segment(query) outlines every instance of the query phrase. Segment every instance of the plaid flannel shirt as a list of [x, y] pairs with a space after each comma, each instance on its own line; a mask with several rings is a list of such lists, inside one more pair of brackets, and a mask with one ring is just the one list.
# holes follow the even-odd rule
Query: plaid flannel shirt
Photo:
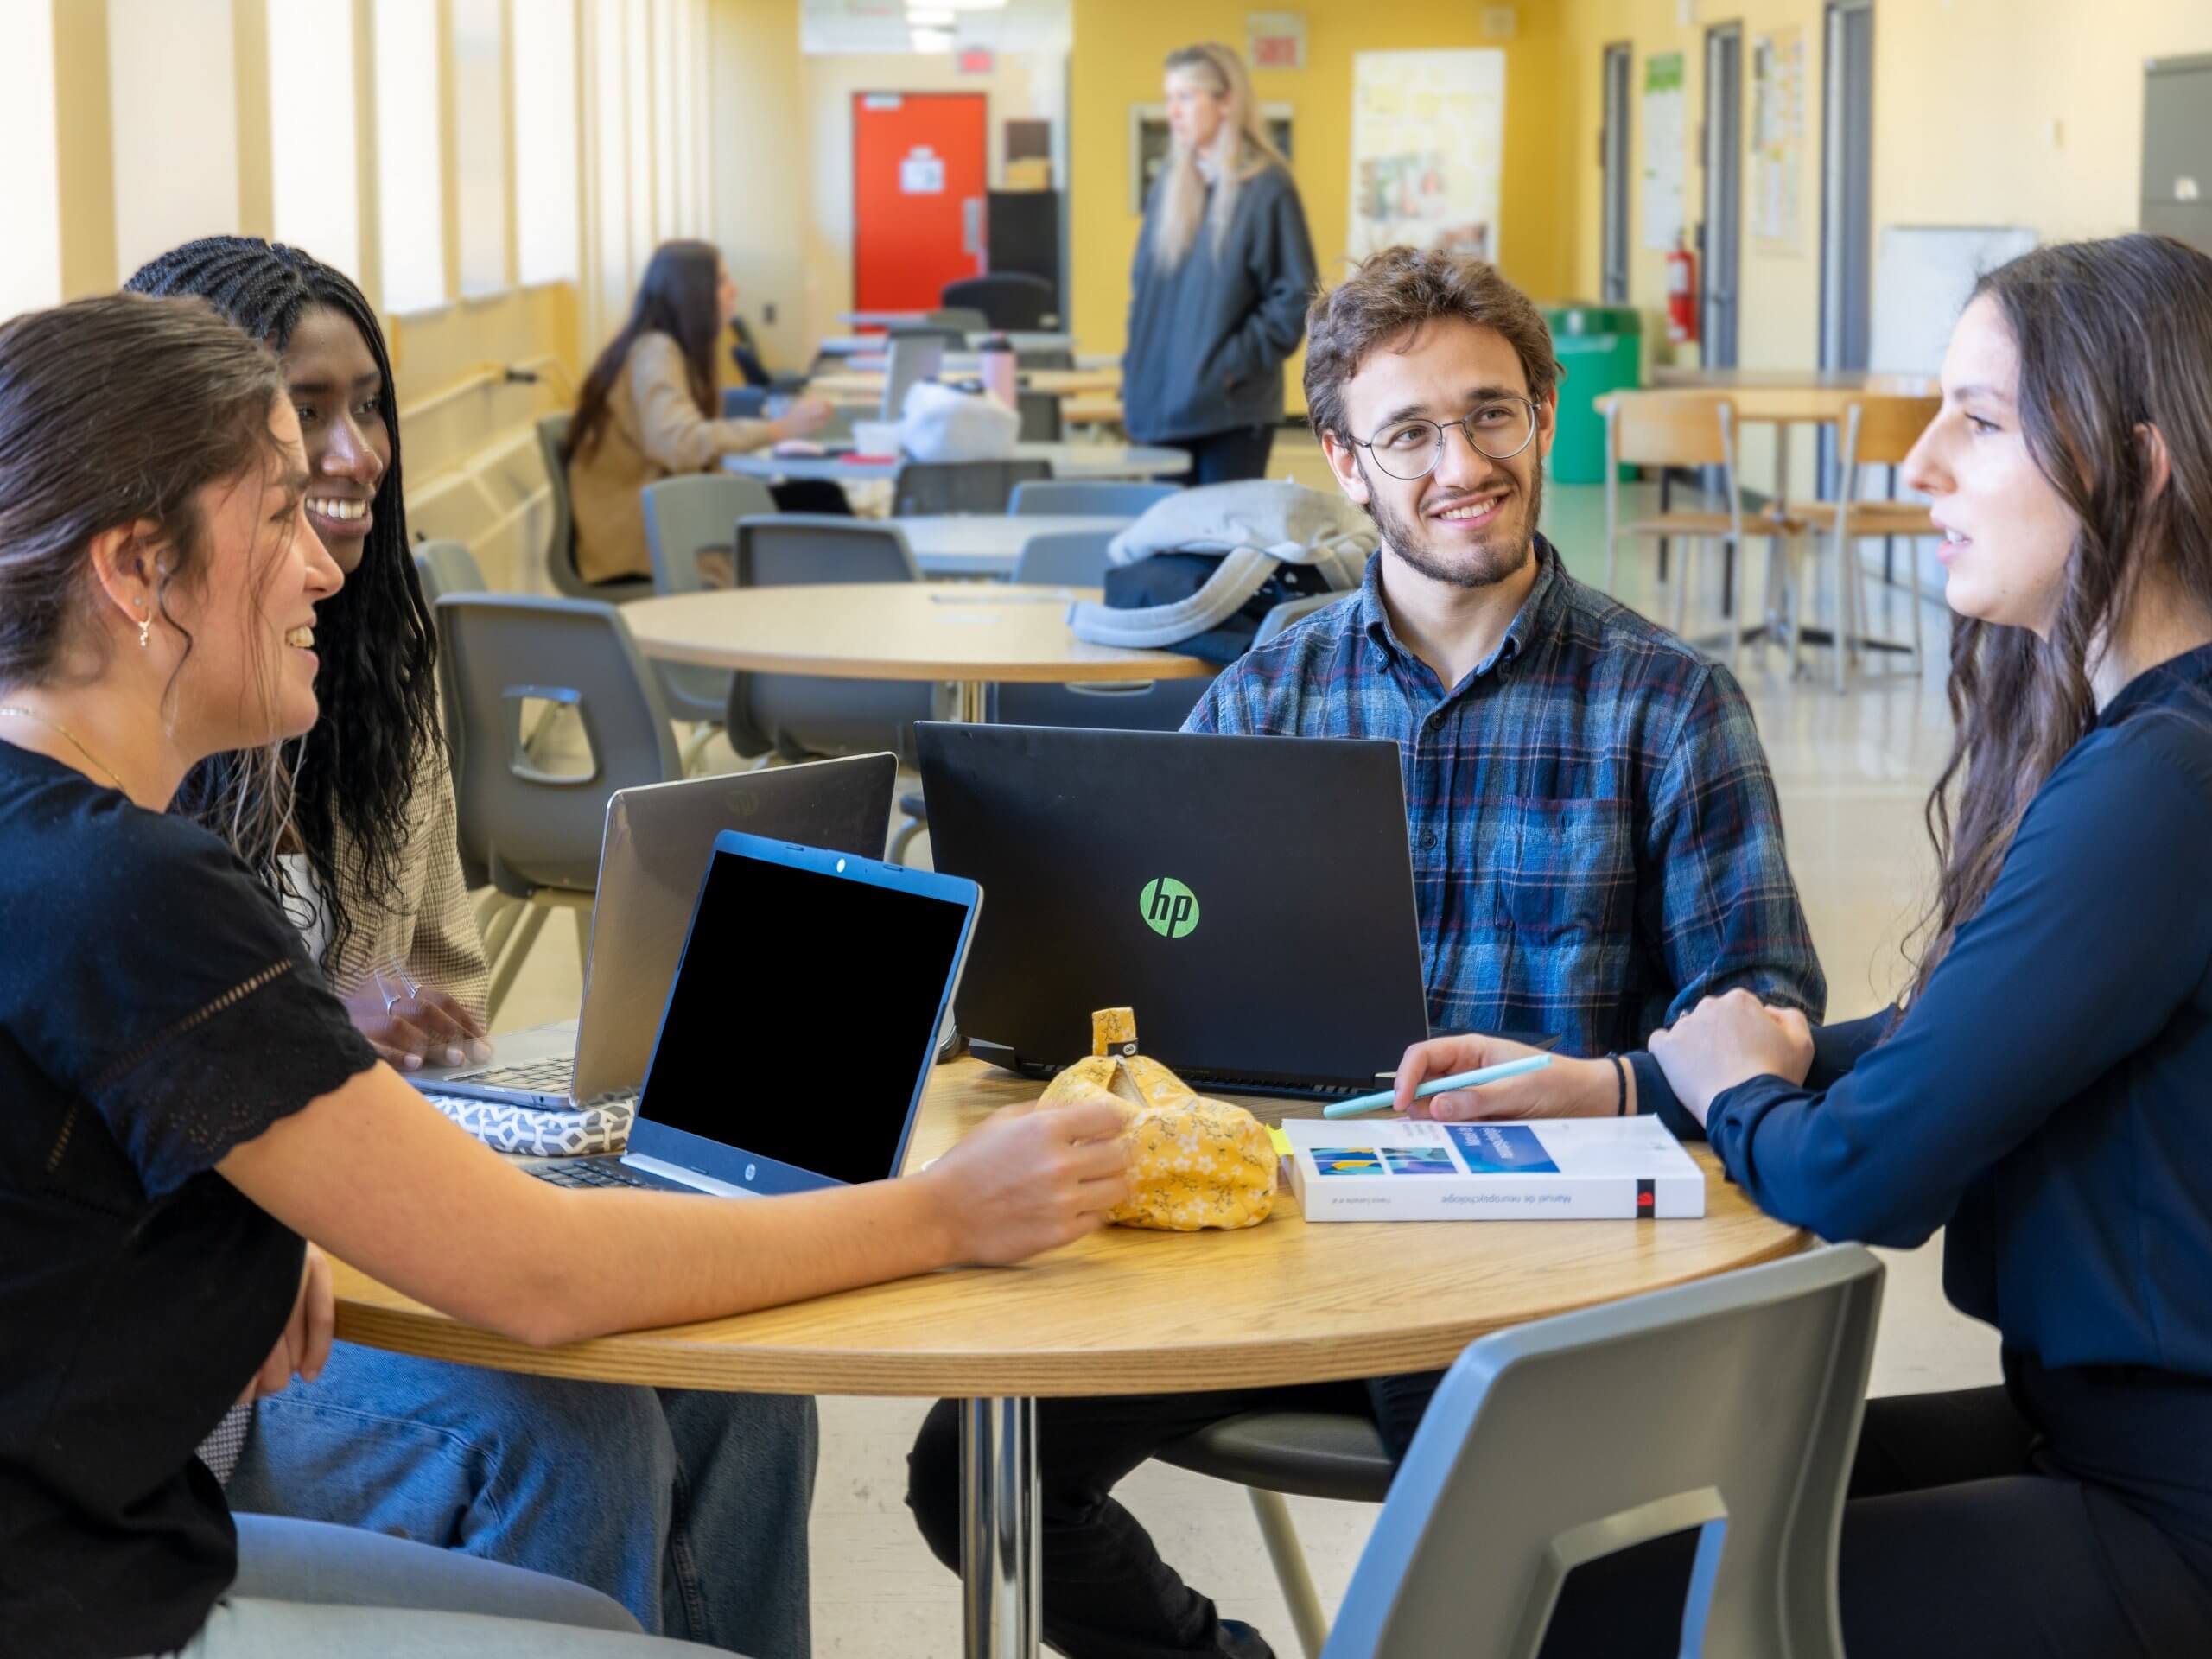
[[1452, 689], [1396, 637], [1381, 598], [1378, 551], [1357, 594], [1308, 618], [1226, 669], [1192, 711], [1185, 729], [1202, 733], [1389, 738], [1400, 744], [1431, 1028], [1555, 1033], [1567, 1054], [1623, 1053], [1636, 1068], [1640, 1110], [1659, 1112], [1677, 1132], [1698, 1133], [1643, 1046], [1651, 1033], [1703, 997], [1738, 987], [1821, 1019], [1827, 987], [1786, 862], [1778, 804], [1750, 709], [1737, 681], [1676, 637], [1568, 576], [1549, 543], [1537, 538], [1538, 578], [1497, 651]]

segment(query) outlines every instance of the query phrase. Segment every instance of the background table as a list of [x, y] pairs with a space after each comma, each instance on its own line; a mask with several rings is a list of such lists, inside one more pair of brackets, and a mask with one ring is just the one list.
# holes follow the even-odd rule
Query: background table
[[[1077, 396], [1118, 396], [1122, 385], [1122, 372], [1116, 367], [1093, 369], [1058, 370], [1025, 370], [1018, 372], [1018, 384], [1020, 390], [1051, 393], [1064, 397]], [[804, 393], [842, 404], [880, 404], [886, 378], [880, 369], [857, 369], [816, 375], [808, 383]], [[976, 371], [956, 366], [944, 369], [935, 378], [943, 385], [976, 380]]]
[[[1178, 476], [1190, 471], [1191, 455], [1180, 448], [1106, 442], [1018, 442], [1011, 458], [1048, 461], [1055, 478], [1095, 479]], [[762, 478], [820, 479], [840, 482], [893, 478], [904, 461], [896, 458], [856, 459], [851, 456], [788, 456], [760, 451], [723, 456], [721, 466], [726, 470]]]
[[[537, 1375], [707, 1389], [963, 1398], [1003, 1457], [964, 1459], [971, 1475], [995, 1477], [969, 1506], [1013, 1542], [1005, 1551], [968, 1550], [969, 1653], [1035, 1653], [1033, 1398], [1175, 1391], [1343, 1379], [1446, 1367], [1475, 1338], [1500, 1328], [1753, 1265], [1806, 1249], [1808, 1236], [1759, 1214], [1700, 1145], [1690, 1150], [1707, 1175], [1707, 1214], [1701, 1221], [1303, 1224], [1287, 1190], [1268, 1224], [1240, 1232], [1177, 1235], [1111, 1228], [1015, 1268], [948, 1270], [746, 1315], [540, 1350], [453, 1321], [343, 1265], [334, 1264], [339, 1338], [413, 1354]], [[937, 1070], [909, 1153], [910, 1171], [943, 1151], [1001, 1104], [1034, 1097], [1038, 1086], [965, 1060]], [[1278, 1122], [1286, 1103], [1249, 1100], [1260, 1116]], [[1623, 1408], [1633, 1409], [1633, 1381], [1624, 1383]]]
[[1010, 577], [1028, 540], [1034, 537], [1090, 531], [1116, 531], [1135, 521], [1123, 516], [1060, 514], [948, 514], [893, 518], [881, 521], [901, 528], [922, 571], [930, 576]]
[[846, 678], [957, 683], [962, 690], [957, 719], [977, 722], [987, 717], [986, 689], [992, 683], [1130, 682], [1212, 677], [1218, 665], [1177, 653], [1096, 645], [1076, 639], [1065, 619], [1069, 603], [1099, 596], [1094, 588], [903, 583], [854, 583], [734, 589], [646, 598], [624, 606], [623, 617], [640, 650], [649, 657], [715, 668]]

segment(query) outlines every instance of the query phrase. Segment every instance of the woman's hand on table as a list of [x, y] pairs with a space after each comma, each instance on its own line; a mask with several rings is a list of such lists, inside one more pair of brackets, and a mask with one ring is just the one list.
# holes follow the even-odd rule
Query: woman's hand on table
[[334, 1326], [334, 1300], [328, 1260], [315, 1244], [306, 1244], [300, 1287], [286, 1326], [264, 1363], [239, 1395], [237, 1404], [247, 1404], [262, 1396], [283, 1392], [295, 1376], [311, 1382], [320, 1375], [330, 1354]]
[[776, 442], [807, 437], [824, 428], [835, 412], [833, 405], [820, 397], [802, 397], [795, 399], [773, 424]]
[[481, 1022], [449, 993], [412, 981], [401, 969], [392, 968], [372, 974], [368, 982], [343, 998], [353, 1022], [386, 1062], [400, 1071], [416, 1071], [424, 1065], [453, 1065], [486, 1061], [493, 1053]]
[[1721, 1092], [1753, 1077], [1772, 1075], [1801, 1085], [1810, 1071], [1814, 1052], [1808, 1022], [1800, 1011], [1766, 1006], [1748, 990], [1736, 989], [1718, 997], [1707, 997], [1669, 1028], [1654, 1033], [1649, 1046], [1683, 1106], [1703, 1126], [1713, 1102]]
[[952, 1243], [951, 1260], [984, 1265], [1010, 1264], [1084, 1236], [1103, 1224], [1107, 1212], [1128, 1197], [1130, 1187], [1122, 1111], [1115, 1104], [1094, 1103], [1039, 1109], [1035, 1104], [1003, 1109], [936, 1160], [917, 1179], [931, 1184]]
[[1408, 1048], [1396, 1071], [1395, 1111], [1409, 1117], [1451, 1121], [1518, 1121], [1551, 1117], [1611, 1116], [1619, 1110], [1625, 1085], [1627, 1112], [1637, 1109], [1632, 1077], [1625, 1084], [1611, 1059], [1579, 1059], [1554, 1054], [1550, 1065], [1538, 1071], [1474, 1088], [1416, 1099], [1412, 1091], [1425, 1081], [1522, 1059], [1544, 1052], [1529, 1046], [1497, 1038], [1470, 1034], [1430, 1039]]

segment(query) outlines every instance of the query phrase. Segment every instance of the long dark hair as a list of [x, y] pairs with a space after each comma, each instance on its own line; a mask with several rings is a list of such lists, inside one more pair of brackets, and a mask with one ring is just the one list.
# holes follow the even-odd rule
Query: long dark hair
[[657, 333], [673, 338], [683, 353], [690, 393], [702, 416], [715, 413], [715, 346], [724, 323], [716, 303], [721, 257], [713, 244], [684, 238], [660, 245], [647, 263], [629, 319], [594, 364], [583, 384], [567, 436], [564, 460], [588, 452], [597, 445], [609, 414], [608, 403], [614, 384], [624, 371], [632, 346], [644, 334]]
[[167, 608], [171, 588], [194, 592], [204, 580], [205, 529], [197, 499], [204, 486], [280, 461], [270, 416], [283, 385], [276, 359], [203, 304], [111, 295], [20, 315], [0, 326], [0, 690], [46, 683], [59, 671], [75, 611], [86, 602], [87, 545], [103, 531], [150, 521], [164, 545], [153, 604], [164, 624], [192, 639]]
[[[2041, 248], [1985, 275], [1974, 291], [1992, 300], [2012, 336], [2019, 360], [2018, 410], [2029, 454], [2078, 521], [2063, 593], [2047, 639], [2024, 628], [1955, 618], [1948, 698], [1955, 725], [1954, 747], [1925, 810], [1942, 871], [1915, 982], [1923, 989], [1961, 926], [1984, 904], [2031, 799], [2096, 717], [2091, 679], [2099, 655], [2152, 569], [2212, 612], [2212, 257], [2169, 238], [2140, 234]], [[2150, 456], [2136, 434], [2143, 425], [2156, 428], [2171, 462], [2164, 487], [2153, 494]]]
[[[337, 594], [318, 605], [318, 692], [323, 712], [312, 730], [284, 748], [294, 778], [292, 828], [315, 879], [327, 928], [325, 962], [334, 963], [357, 926], [349, 897], [382, 908], [397, 903], [418, 765], [442, 740], [434, 677], [435, 635], [410, 550], [406, 530], [397, 398], [387, 349], [372, 309], [352, 280], [299, 250], [252, 238], [224, 236], [188, 243], [140, 268], [126, 286], [137, 293], [198, 296], [281, 355], [302, 315], [318, 306], [334, 309], [355, 324], [381, 377], [378, 403], [389, 439], [391, 459], [378, 487], [360, 564]], [[232, 795], [246, 756], [211, 756], [187, 777], [175, 808], [231, 838], [241, 855], [282, 890], [274, 836], [238, 845], [219, 806]], [[341, 824], [359, 855], [361, 889], [353, 893], [336, 865], [337, 830]]]

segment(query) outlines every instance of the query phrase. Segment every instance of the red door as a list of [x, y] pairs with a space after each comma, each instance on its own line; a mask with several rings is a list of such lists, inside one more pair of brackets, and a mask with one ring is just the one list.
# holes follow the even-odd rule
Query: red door
[[944, 284], [982, 273], [984, 267], [984, 208], [987, 183], [987, 98], [982, 93], [865, 93], [854, 96], [855, 306], [862, 310], [936, 309]]

